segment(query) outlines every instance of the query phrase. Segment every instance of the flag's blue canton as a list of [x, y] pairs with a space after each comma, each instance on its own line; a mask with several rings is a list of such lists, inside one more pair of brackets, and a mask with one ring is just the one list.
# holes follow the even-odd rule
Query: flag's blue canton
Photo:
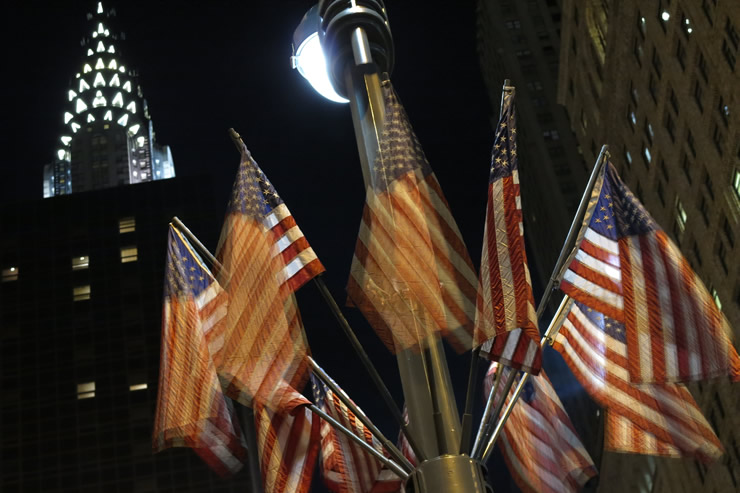
[[210, 285], [212, 278], [200, 259], [196, 258], [193, 253], [185, 244], [182, 238], [171, 227], [169, 235], [169, 246], [167, 258], [166, 275], [165, 295], [171, 297], [183, 297], [192, 295], [196, 297]]
[[424, 177], [432, 173], [427, 161], [420, 143], [413, 131], [405, 111], [392, 88], [385, 86], [385, 117], [383, 130], [379, 140], [379, 151], [371, 171], [372, 185], [378, 193], [386, 191], [392, 182], [401, 176], [413, 170], [419, 170]]
[[324, 400], [329, 390], [327, 386], [316, 377], [315, 375], [311, 374], [310, 377], [311, 385], [314, 396], [314, 400], [317, 405], [320, 405]]
[[619, 237], [632, 236], [644, 234], [659, 229], [656, 223], [645, 208], [620, 179], [616, 171], [610, 161], [606, 163], [607, 168], [605, 174], [604, 185], [609, 184], [610, 189], [613, 194], [614, 210]]
[[575, 303], [579, 309], [591, 322], [595, 326], [602, 330], [610, 337], [622, 343], [626, 343], [626, 339], [625, 328], [623, 324], [596, 311], [577, 301]]
[[260, 220], [283, 202], [270, 182], [246, 149], [244, 149], [241, 162], [228, 207], [228, 212], [235, 213], [240, 213]]
[[531, 404], [535, 396], [535, 389], [533, 384], [529, 378], [525, 383], [522, 392], [521, 397], [526, 403]]
[[517, 169], [518, 164], [516, 140], [516, 120], [514, 112], [514, 87], [504, 90], [501, 116], [497, 127], [492, 151], [491, 164], [491, 170], [489, 179], [489, 183], [492, 183], [499, 179], [511, 175], [513, 171]]
[[[613, 194], [610, 180], [605, 177], [598, 200], [590, 220], [589, 228], [598, 233], [615, 241], [618, 240], [617, 224], [614, 212], [616, 205]], [[605, 165], [608, 167], [608, 163]]]

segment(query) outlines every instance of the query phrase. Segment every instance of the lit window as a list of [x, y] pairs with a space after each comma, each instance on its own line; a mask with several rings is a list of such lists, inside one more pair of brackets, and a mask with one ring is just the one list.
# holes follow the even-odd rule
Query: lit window
[[97, 32], [93, 32], [92, 35], [93, 38], [97, 38], [98, 33]]
[[142, 384], [138, 384], [130, 385], [130, 391], [144, 390], [148, 388], [148, 387], [147, 383], [140, 383]]
[[626, 161], [628, 164], [632, 164], [632, 158], [631, 153], [627, 150], [625, 150], [625, 155]]
[[670, 13], [664, 10], [662, 12], [660, 17], [662, 21], [666, 22], [667, 21], [670, 19]]
[[7, 282], [16, 281], [18, 278], [19, 269], [16, 267], [10, 267], [2, 270], [2, 282]]
[[100, 57], [96, 63], [95, 69], [98, 70], [106, 68], [102, 59]]
[[69, 145], [72, 139], [72, 137], [68, 136], [62, 136], [60, 140], [61, 140], [64, 145], [67, 146]]
[[680, 200], [678, 198], [676, 201], [676, 220], [682, 232], [685, 228], [687, 219], [687, 214]]
[[105, 47], [103, 42], [101, 41], [100, 40], [97, 46], [96, 51], [97, 52], [103, 52], [105, 51]]
[[119, 67], [119, 72], [124, 73], [125, 73], [125, 68], [123, 65]]
[[133, 262], [137, 261], [138, 253], [136, 246], [130, 246], [126, 247], [122, 247], [120, 252], [121, 256], [121, 263], [126, 263]]
[[85, 382], [87, 383], [77, 384], [77, 399], [86, 399], [95, 397], [95, 382]]
[[90, 89], [90, 87], [86, 82], [84, 79], [80, 79], [79, 87], [79, 91], [82, 92], [88, 89]]
[[104, 34], [107, 38], [109, 35], [109, 30], [107, 29], [105, 29]]
[[103, 119], [107, 121], [112, 121], [112, 111], [110, 110], [108, 110], [105, 114]]
[[71, 102], [77, 95], [78, 94], [74, 92], [76, 91], [70, 90], [68, 92], [68, 100]]
[[119, 92], [114, 96], [113, 102], [112, 100], [112, 105], [119, 108], [123, 106], [123, 101], [122, 94], [123, 93]]
[[126, 126], [128, 118], [128, 114], [125, 114], [117, 120], [117, 123], [122, 126]]
[[66, 151], [63, 149], [59, 149], [57, 152], [57, 156], [59, 160], [64, 160], [66, 157]]
[[113, 45], [110, 45], [107, 51], [109, 52], [107, 53], [115, 53], [115, 50]]
[[65, 124], [69, 123], [70, 120], [72, 120], [73, 116], [71, 113], [67, 112], [65, 112], [64, 115], [64, 122]]
[[145, 144], [146, 139], [142, 136], [138, 136], [136, 140], [139, 147], [143, 147]]
[[131, 92], [132, 88], [131, 87], [131, 83], [130, 81], [126, 81], [128, 82], [124, 83], [123, 88], [125, 90], [128, 92]]
[[87, 54], [87, 56], [90, 56], [94, 54], [93, 50], [92, 49], [88, 49]]
[[103, 9], [102, 2], [98, 2], [97, 13], [103, 13]]
[[115, 59], [112, 59], [109, 63], [108, 68], [113, 70], [117, 69], [117, 63]]
[[643, 147], [643, 149], [642, 153], [646, 163], [651, 163], [652, 159], [651, 153], [649, 149], [647, 147]]
[[76, 104], [76, 111], [78, 114], [87, 109], [87, 105], [81, 99], [77, 99]]
[[87, 122], [90, 123], [95, 121], [95, 117], [91, 114], [88, 114], [87, 118]]
[[106, 101], [104, 97], [103, 96], [101, 91], [97, 91], [95, 97], [93, 101], [93, 107], [97, 107], [104, 106], [106, 105]]
[[131, 101], [125, 108], [133, 114], [137, 113], [136, 112], [136, 105], [134, 101]]
[[85, 64], [83, 68], [83, 73], [88, 73], [92, 71], [92, 69], [90, 65], [89, 64]]
[[717, 291], [715, 288], [711, 288], [711, 295], [718, 309], [721, 310], [722, 308], [722, 304]]
[[81, 270], [88, 269], [89, 265], [89, 256], [80, 256], [78, 257], [73, 257], [71, 263], [72, 261], [72, 269], [73, 271], [77, 270]]
[[73, 132], [74, 133], [75, 133], [79, 130], [80, 126], [80, 125], [74, 122], [73, 121], [70, 125]]
[[119, 220], [119, 233], [123, 234], [124, 233], [134, 232], [136, 226], [135, 217], [127, 217]]
[[740, 170], [736, 169], [734, 172], [732, 185], [736, 196], [736, 198], [740, 199]]
[[139, 131], [140, 127], [140, 125], [139, 124], [135, 124], [128, 128], [130, 134], [133, 135], [134, 135]]
[[114, 87], [118, 87], [120, 86], [120, 82], [118, 74], [116, 73], [111, 79], [109, 83], [109, 86]]
[[91, 290], [90, 285], [84, 285], [82, 286], [78, 286], [73, 288], [73, 301], [78, 301], [89, 300], [91, 297]]
[[105, 30], [105, 29], [102, 23], [99, 23], [97, 31], [98, 33], [103, 34]]
[[98, 72], [95, 77], [93, 86], [96, 87], [105, 86], [106, 84], [104, 79], [102, 75], [102, 73]]

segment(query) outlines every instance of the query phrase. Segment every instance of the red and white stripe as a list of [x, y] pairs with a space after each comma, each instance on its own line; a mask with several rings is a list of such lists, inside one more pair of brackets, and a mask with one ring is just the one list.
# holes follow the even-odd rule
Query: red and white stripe
[[[578, 492], [587, 481], [596, 474], [595, 466], [576, 433], [574, 428], [550, 382], [545, 373], [541, 372], [540, 376], [529, 378], [534, 388], [534, 395], [530, 403], [520, 398], [511, 413], [500, 436], [499, 445], [510, 472], [519, 488], [526, 493], [549, 493]], [[489, 393], [492, 386], [495, 364], [493, 362], [484, 383], [484, 390]], [[513, 392], [513, 388], [506, 400], [508, 402]]]
[[722, 453], [722, 446], [685, 386], [681, 384], [666, 384], [634, 385], [630, 383], [626, 344], [607, 335], [602, 328], [593, 324], [571, 300], [567, 315], [556, 337], [554, 346], [563, 356], [576, 377], [596, 402], [608, 409], [606, 444], [609, 450], [678, 457], [694, 457], [706, 461], [718, 458]]
[[308, 493], [317, 458], [319, 441], [319, 421], [306, 406], [298, 405], [289, 413], [276, 413], [259, 404], [254, 409], [257, 440], [264, 489], [266, 493]]

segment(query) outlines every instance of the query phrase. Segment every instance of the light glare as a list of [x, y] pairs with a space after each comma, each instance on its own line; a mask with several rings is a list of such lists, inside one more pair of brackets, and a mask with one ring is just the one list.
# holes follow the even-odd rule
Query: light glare
[[315, 90], [324, 97], [332, 101], [340, 103], [348, 103], [349, 101], [336, 93], [329, 79], [326, 67], [326, 64], [319, 40], [318, 33], [313, 33], [297, 48], [295, 57], [296, 63], [296, 67], [301, 75], [306, 78]]

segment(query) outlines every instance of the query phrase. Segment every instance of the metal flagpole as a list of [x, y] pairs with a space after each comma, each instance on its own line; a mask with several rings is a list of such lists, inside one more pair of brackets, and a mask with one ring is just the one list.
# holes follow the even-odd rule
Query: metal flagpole
[[[518, 384], [512, 397], [506, 407], [502, 416], [488, 441], [484, 450], [481, 456], [481, 462], [486, 463], [489, 458], [496, 440], [500, 434], [530, 375], [529, 373], [524, 373]], [[541, 340], [540, 346], [544, 348], [545, 344], [549, 342], [554, 337], [556, 332], [555, 328], [560, 326], [559, 322], [563, 311], [569, 299], [568, 295], [565, 295], [556, 313]], [[502, 403], [508, 394], [508, 389], [502, 398]]]
[[383, 454], [370, 445], [363, 439], [359, 437], [332, 417], [313, 404], [306, 406], [309, 410], [329, 423], [337, 430], [341, 432], [379, 460], [403, 480], [405, 481], [409, 478], [409, 474], [397, 464], [383, 455]]
[[333, 392], [355, 415], [371, 432], [382, 444], [385, 449], [392, 455], [395, 460], [409, 472], [415, 468], [395, 445], [388, 440], [382, 433], [354, 403], [349, 397], [312, 358], [308, 358], [312, 369], [312, 372], [326, 384]]

